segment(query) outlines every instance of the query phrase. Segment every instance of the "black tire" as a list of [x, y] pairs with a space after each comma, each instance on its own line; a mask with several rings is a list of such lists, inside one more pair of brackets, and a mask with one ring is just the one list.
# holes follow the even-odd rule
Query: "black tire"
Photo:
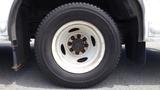
[[[100, 9], [92, 5], [84, 3], [70, 3], [57, 8], [49, 13], [42, 21], [38, 29], [37, 36], [36, 34], [35, 50], [38, 63], [40, 67], [45, 73], [55, 84], [66, 87], [75, 88], [83, 88], [92, 86], [100, 82], [106, 78], [113, 70], [117, 65], [119, 61], [121, 46], [120, 38], [118, 30], [114, 22], [110, 16]], [[105, 54], [102, 61], [101, 62], [95, 69], [89, 72], [81, 74], [78, 74], [70, 73], [62, 69], [55, 61], [54, 57], [53, 57], [51, 48], [52, 40], [56, 32], [60, 27], [66, 23], [75, 20], [81, 20], [89, 22], [93, 24], [98, 27], [104, 38], [106, 47]]]

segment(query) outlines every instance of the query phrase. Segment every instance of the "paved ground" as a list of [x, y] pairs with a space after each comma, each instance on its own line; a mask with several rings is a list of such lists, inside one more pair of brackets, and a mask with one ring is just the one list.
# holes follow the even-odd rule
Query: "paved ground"
[[[148, 44], [147, 56], [148, 60], [147, 65], [143, 66], [137, 65], [127, 60], [125, 56], [124, 50], [121, 51], [123, 51], [120, 63], [115, 71], [110, 77], [100, 84], [94, 87], [90, 88], [91, 89], [98, 89], [111, 90], [109, 89], [118, 90], [133, 90], [131, 89], [140, 90], [160, 90], [160, 43], [152, 43]], [[18, 72], [15, 72], [10, 69], [10, 68], [12, 65], [12, 56], [11, 49], [8, 44], [5, 46], [7, 44], [4, 44], [0, 45], [0, 90], [46, 90], [63, 89], [65, 90], [65, 88], [58, 87], [53, 84], [45, 79], [45, 77], [41, 75], [34, 58], [31, 60], [28, 66], [22, 70]], [[152, 46], [152, 50], [151, 48]], [[154, 46], [154, 50], [153, 48]]]

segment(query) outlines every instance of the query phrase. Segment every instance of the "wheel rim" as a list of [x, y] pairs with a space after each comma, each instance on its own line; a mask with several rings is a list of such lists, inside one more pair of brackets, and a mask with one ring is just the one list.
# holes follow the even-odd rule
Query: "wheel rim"
[[68, 23], [67, 23], [58, 29], [58, 30], [53, 38], [52, 45], [52, 53], [55, 60], [58, 65], [63, 69], [68, 72], [73, 73], [78, 73], [78, 74], [82, 73], [86, 73], [93, 70], [94, 69], [99, 65], [103, 58], [105, 51], [105, 42], [102, 34], [97, 27], [92, 24], [88, 22], [82, 21], [73, 21]]

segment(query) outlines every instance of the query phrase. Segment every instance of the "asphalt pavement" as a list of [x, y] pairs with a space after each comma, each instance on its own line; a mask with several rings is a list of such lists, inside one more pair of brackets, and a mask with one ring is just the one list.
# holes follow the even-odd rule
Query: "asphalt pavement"
[[[150, 43], [148, 44], [147, 53], [147, 64], [144, 66], [136, 64], [130, 61], [126, 58], [124, 49], [122, 49], [122, 54], [120, 62], [116, 70], [105, 80], [101, 83], [89, 89], [116, 90], [160, 90], [160, 43]], [[58, 89], [62, 90], [62, 89], [66, 90], [66, 88], [56, 86], [42, 75], [36, 63], [34, 56], [33, 57], [29, 62], [27, 66], [26, 66], [21, 70], [17, 72], [15, 72], [11, 69], [12, 63], [12, 52], [10, 46], [10, 44], [6, 43], [0, 45], [0, 90], [53, 90]]]

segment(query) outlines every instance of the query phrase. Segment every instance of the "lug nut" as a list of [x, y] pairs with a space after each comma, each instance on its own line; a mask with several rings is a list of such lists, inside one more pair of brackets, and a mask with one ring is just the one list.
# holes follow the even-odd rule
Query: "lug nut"
[[83, 41], [86, 41], [88, 39], [85, 37], [84, 36]]
[[76, 55], [80, 55], [78, 54], [81, 52], [77, 51], [75, 53]]
[[70, 50], [72, 53], [74, 51], [71, 47]]
[[82, 49], [81, 52], [84, 53], [85, 53], [85, 49]]
[[72, 44], [72, 42], [68, 42], [68, 46], [71, 46]]
[[71, 40], [75, 40], [75, 37], [73, 36], [72, 35]]
[[88, 44], [84, 44], [85, 48], [86, 47], [90, 46]]
[[77, 38], [80, 39], [81, 37], [81, 35], [79, 34], [77, 34]]

